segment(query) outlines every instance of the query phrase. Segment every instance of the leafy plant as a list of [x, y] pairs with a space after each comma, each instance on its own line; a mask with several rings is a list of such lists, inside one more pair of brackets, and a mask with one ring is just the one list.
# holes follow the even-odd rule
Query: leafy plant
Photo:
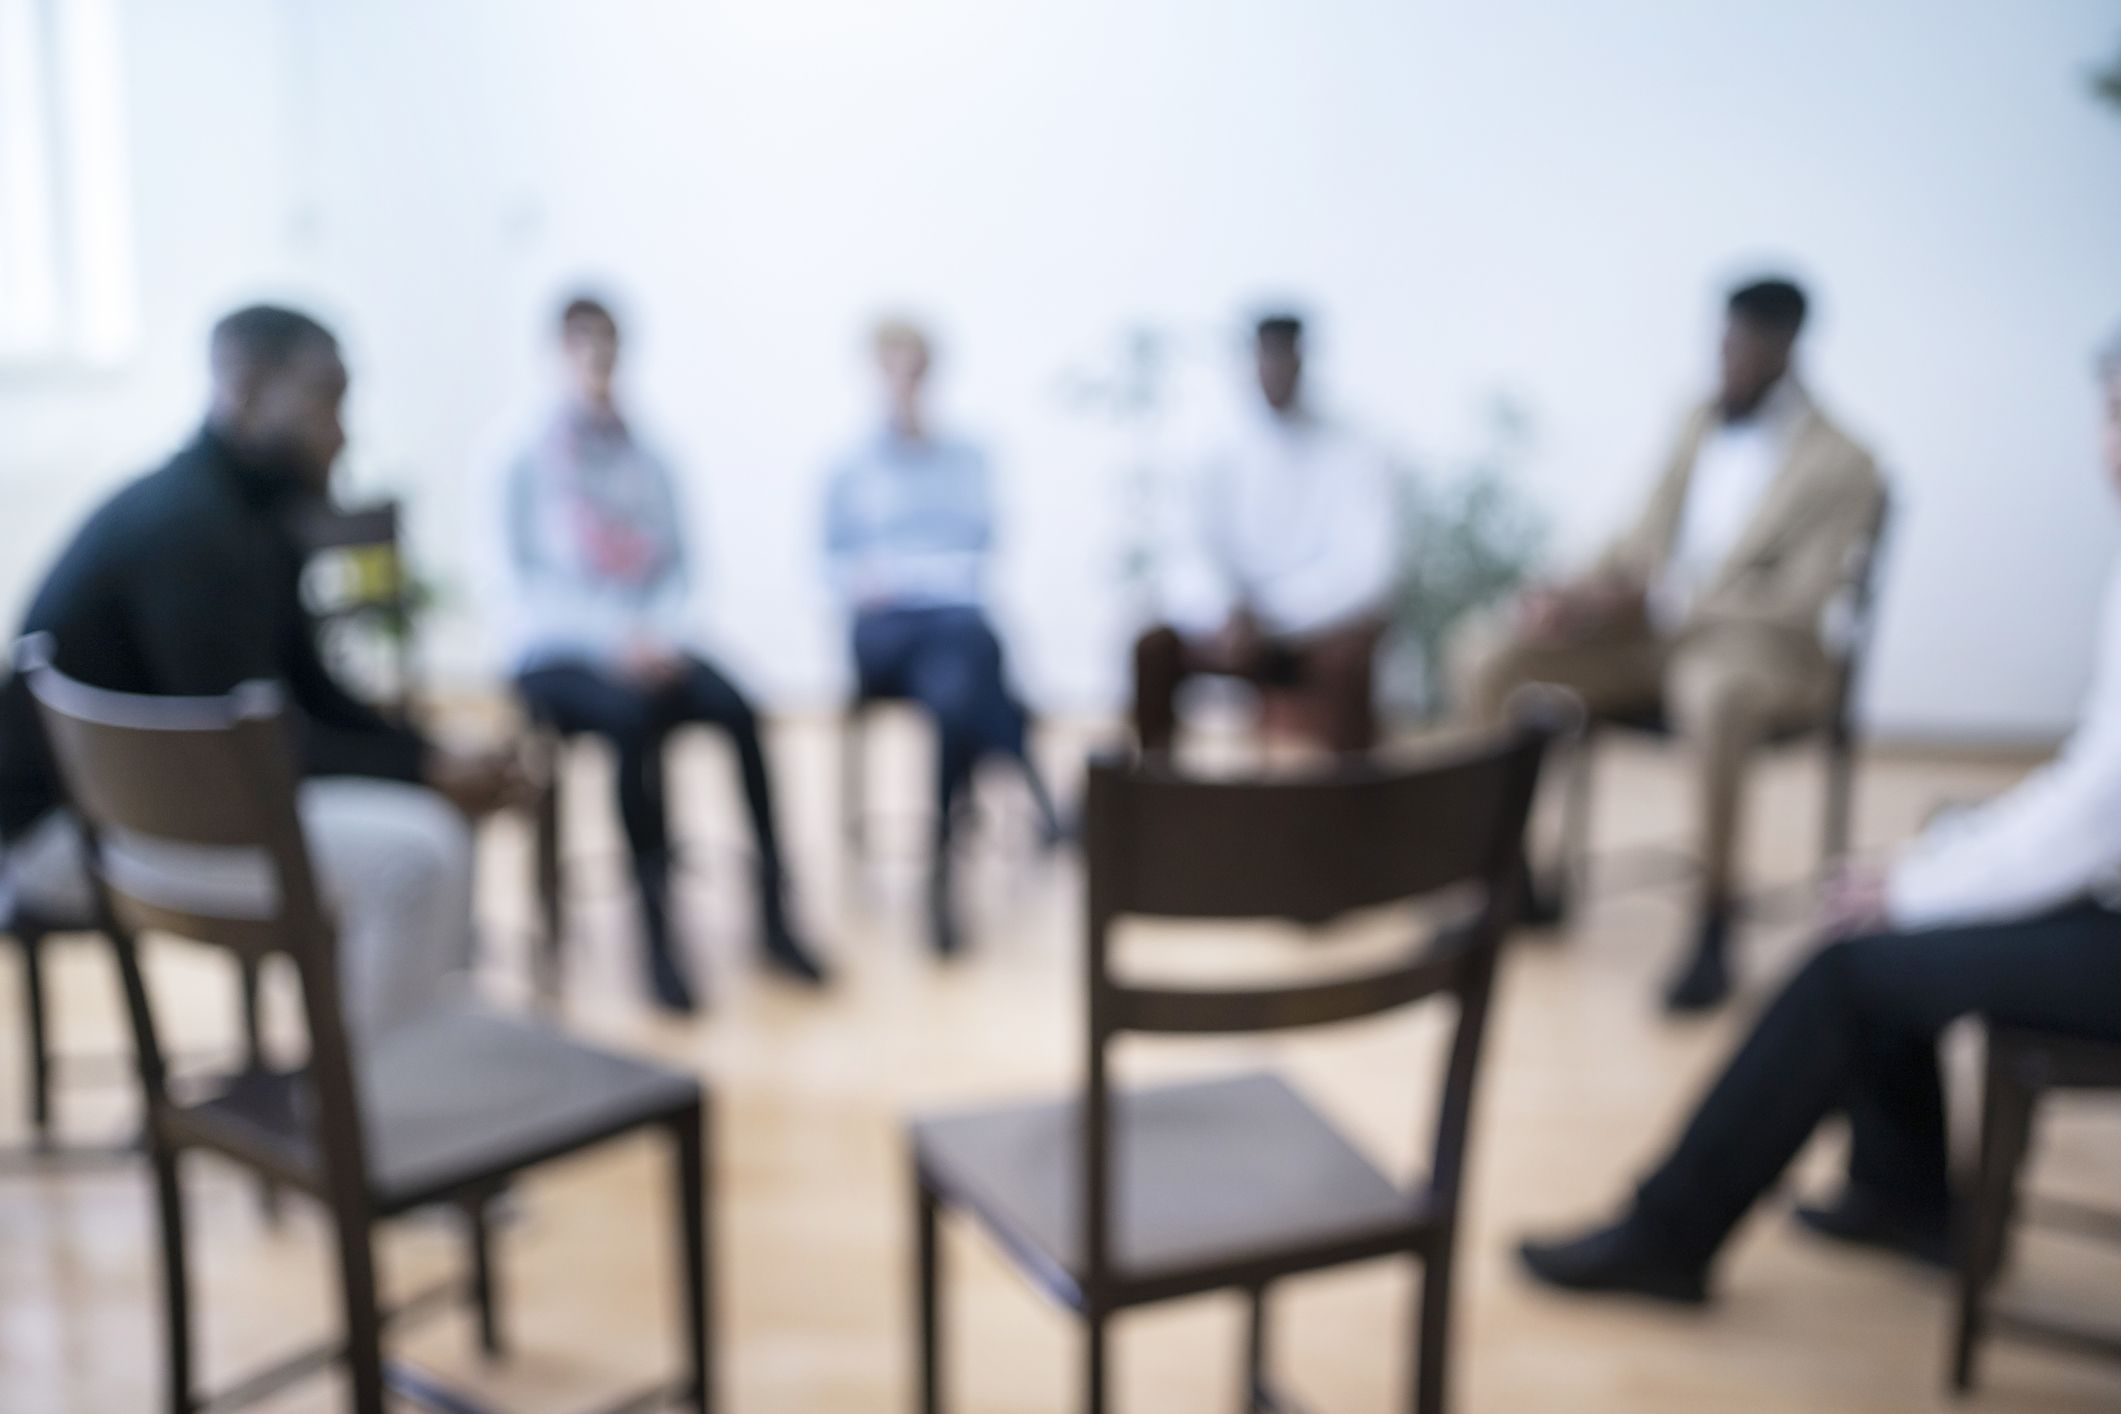
[[1418, 706], [1425, 715], [1437, 715], [1443, 708], [1442, 668], [1450, 636], [1467, 616], [1502, 600], [1523, 583], [1539, 561], [1547, 539], [1547, 521], [1517, 489], [1517, 474], [1532, 444], [1532, 419], [1520, 402], [1499, 395], [1489, 404], [1486, 446], [1462, 468], [1441, 481], [1414, 480], [1403, 495], [1402, 578], [1398, 602], [1398, 628], [1418, 654], [1421, 670]]
[[2093, 75], [2093, 91], [2106, 101], [2121, 109], [2121, 53], [2117, 55], [2109, 67]]

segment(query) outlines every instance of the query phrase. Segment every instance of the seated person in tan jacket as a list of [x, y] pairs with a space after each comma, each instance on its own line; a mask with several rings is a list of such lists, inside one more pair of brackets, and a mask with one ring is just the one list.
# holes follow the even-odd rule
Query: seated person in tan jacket
[[1733, 866], [1746, 763], [1765, 735], [1779, 726], [1820, 716], [1829, 706], [1835, 679], [1832, 655], [1821, 639], [1822, 620], [1876, 528], [1884, 489], [1871, 457], [1817, 409], [1792, 369], [1792, 352], [1807, 309], [1803, 292], [1783, 279], [1746, 284], [1729, 297], [1718, 394], [1686, 420], [1676, 450], [1640, 519], [1583, 578], [1533, 589], [1501, 615], [1473, 624], [1453, 647], [1451, 672], [1461, 710], [1485, 722], [1499, 721], [1506, 696], [1523, 682], [1554, 682], [1577, 691], [1595, 712], [1662, 707], [1699, 762], [1703, 876], [1696, 944], [1667, 991], [1666, 1004], [1674, 1012], [1712, 1008], [1727, 995]]

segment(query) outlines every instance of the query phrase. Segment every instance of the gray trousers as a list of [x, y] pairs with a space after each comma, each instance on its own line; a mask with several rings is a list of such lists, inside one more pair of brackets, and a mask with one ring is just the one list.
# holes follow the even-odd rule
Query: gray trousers
[[[460, 994], [473, 954], [473, 844], [469, 825], [446, 800], [426, 788], [397, 782], [349, 777], [316, 780], [302, 786], [299, 809], [320, 889], [337, 925], [340, 982], [347, 1025], [356, 1036], [374, 1036]], [[124, 870], [127, 891], [208, 914], [235, 917], [269, 916], [277, 902], [268, 861], [256, 853], [133, 838], [106, 852], [112, 868]], [[87, 917], [94, 912], [81, 835], [74, 817], [60, 810], [45, 817], [0, 859], [0, 871], [24, 905], [55, 918]]]

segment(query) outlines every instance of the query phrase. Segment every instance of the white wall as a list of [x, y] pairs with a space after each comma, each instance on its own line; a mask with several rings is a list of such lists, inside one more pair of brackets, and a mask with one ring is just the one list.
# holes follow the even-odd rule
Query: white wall
[[[946, 332], [948, 406], [991, 441], [1010, 482], [1006, 606], [1022, 676], [1049, 703], [1109, 702], [1118, 690], [1127, 612], [1113, 584], [1121, 439], [1069, 405], [1061, 386], [1139, 318], [1188, 334], [1182, 423], [1225, 394], [1234, 318], [1259, 297], [1294, 293], [1323, 316], [1318, 374], [1333, 396], [1418, 458], [1447, 461], [1474, 443], [1481, 398], [1509, 388], [1537, 409], [1541, 441], [1529, 477], [1569, 549], [1589, 545], [1634, 502], [1679, 408], [1704, 385], [1719, 285], [1761, 263], [1795, 267], [1821, 294], [1812, 381], [1899, 475], [1905, 511], [1871, 706], [1885, 728], [1976, 735], [2044, 734], [2070, 718], [2115, 521], [2098, 482], [2088, 352], [2121, 313], [2121, 115], [2092, 104], [2083, 74], [2121, 39], [2121, 5], [2071, 0], [1792, 0], [1774, 7], [1562, 0], [1461, 4], [1096, 0], [998, 6], [989, 0], [455, 0], [131, 0], [127, 61], [148, 344], [116, 375], [0, 375], [0, 603], [16, 604], [80, 509], [183, 436], [199, 401], [198, 342], [215, 312], [253, 295], [307, 301], [343, 330], [357, 369], [350, 480], [414, 493], [422, 553], [445, 580], [466, 560], [465, 471], [490, 426], [544, 376], [539, 340], [556, 292], [584, 278], [615, 288], [635, 314], [635, 399], [698, 476], [718, 624], [737, 664], [771, 699], [814, 700], [836, 685], [842, 652], [813, 549], [820, 464], [871, 412], [857, 337], [881, 305], [929, 311]], [[444, 672], [482, 670], [476, 619], [460, 610], [436, 639]]]

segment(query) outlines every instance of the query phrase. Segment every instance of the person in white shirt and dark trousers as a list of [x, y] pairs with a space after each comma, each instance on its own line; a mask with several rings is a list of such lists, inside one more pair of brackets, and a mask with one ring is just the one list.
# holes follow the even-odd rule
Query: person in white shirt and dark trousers
[[[1565, 1289], [1625, 1292], [1687, 1302], [1705, 1299], [1711, 1262], [1730, 1233], [1831, 1113], [1846, 1113], [1852, 1133], [1846, 1188], [1828, 1205], [1799, 1209], [1800, 1221], [1827, 1238], [1882, 1248], [1938, 1265], [1951, 1260], [1951, 1231], [1945, 1112], [1936, 1048], [1940, 1031], [1962, 1016], [2121, 1041], [2121, 724], [2121, 568], [2107, 590], [2093, 682], [2076, 732], [2057, 758], [1998, 801], [1936, 825], [1883, 870], [1849, 869], [1834, 888], [1827, 907], [1830, 942], [1784, 987], [1621, 1220], [1568, 1241], [1526, 1244], [1521, 1254], [1535, 1278]], [[2100, 360], [2106, 473], [2121, 491], [2121, 334]]]
[[1474, 722], [1498, 724], [1510, 693], [1527, 682], [1555, 683], [1577, 692], [1595, 712], [1662, 709], [1698, 763], [1702, 874], [1694, 945], [1666, 990], [1668, 1009], [1693, 1012], [1719, 1004], [1730, 991], [1727, 957], [1746, 772], [1762, 741], [1779, 727], [1818, 719], [1830, 707], [1836, 674], [1826, 632], [1830, 609], [1847, 591], [1851, 569], [1877, 531], [1885, 489], [1871, 457], [1820, 410], [1796, 376], [1792, 359], [1808, 303], [1794, 283], [1770, 278], [1746, 284], [1729, 295], [1717, 394], [1689, 416], [1674, 454], [1644, 511], [1590, 573], [1570, 582], [1537, 588], [1497, 614], [1476, 618], [1454, 640], [1448, 668], [1458, 709]]
[[603, 302], [581, 296], [562, 311], [560, 341], [568, 386], [560, 404], [502, 464], [496, 482], [491, 598], [504, 619], [517, 688], [532, 715], [566, 733], [594, 733], [610, 741], [617, 755], [617, 797], [640, 899], [649, 983], [659, 1005], [685, 1013], [695, 1007], [694, 990], [675, 948], [668, 900], [673, 866], [663, 757], [666, 738], [684, 723], [707, 723], [724, 730], [735, 750], [758, 855], [757, 885], [764, 956], [776, 971], [809, 984], [824, 976], [792, 928], [786, 907], [787, 878], [757, 714], [744, 694], [694, 648], [697, 632], [687, 540], [676, 477], [619, 412], [613, 384], [620, 344], [616, 318]]
[[1134, 725], [1144, 753], [1168, 753], [1176, 736], [1176, 696], [1186, 679], [1203, 674], [1235, 677], [1293, 697], [1309, 709], [1311, 734], [1336, 753], [1361, 753], [1374, 745], [1373, 663], [1397, 583], [1400, 503], [1391, 466], [1378, 451], [1345, 427], [1319, 414], [1303, 397], [1303, 324], [1295, 315], [1276, 314], [1257, 322], [1255, 351], [1261, 401], [1228, 444], [1210, 459], [1192, 493], [1173, 566], [1164, 585], [1166, 622], [1147, 631], [1135, 644]]

